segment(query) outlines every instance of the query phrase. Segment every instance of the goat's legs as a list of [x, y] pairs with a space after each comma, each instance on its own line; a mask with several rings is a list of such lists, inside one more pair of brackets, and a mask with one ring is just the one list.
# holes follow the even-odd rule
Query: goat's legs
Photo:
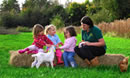
[[50, 62], [52, 69], [53, 67], [53, 61]]
[[33, 63], [32, 61], [31, 69], [32, 68], [35, 66], [36, 66], [37, 62], [36, 57]]
[[36, 65], [37, 70], [38, 69], [42, 62], [40, 61], [39, 60], [37, 64]]
[[47, 63], [45, 63], [47, 67], [49, 67], [49, 63], [45, 62]]

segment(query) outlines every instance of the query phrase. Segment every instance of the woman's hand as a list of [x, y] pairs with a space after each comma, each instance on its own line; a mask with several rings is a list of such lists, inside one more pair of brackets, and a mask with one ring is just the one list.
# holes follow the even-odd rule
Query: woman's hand
[[86, 41], [81, 44], [85, 45], [90, 46], [91, 42]]
[[86, 40], [85, 45], [90, 46], [91, 44], [92, 43], [87, 41]]
[[82, 44], [84, 45], [91, 46], [95, 46], [100, 47], [101, 46], [105, 46], [105, 42], [103, 38], [102, 38], [97, 41], [99, 42], [92, 42], [84, 41], [86, 42]]
[[90, 42], [86, 41], [87, 42], [83, 41], [81, 42], [80, 42], [78, 46], [79, 48], [83, 46], [81, 45], [88, 45], [89, 47]]

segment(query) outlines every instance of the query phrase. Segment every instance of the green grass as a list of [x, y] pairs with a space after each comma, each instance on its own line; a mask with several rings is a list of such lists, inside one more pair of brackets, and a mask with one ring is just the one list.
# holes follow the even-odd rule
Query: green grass
[[[80, 67], [74, 68], [68, 67], [70, 68], [59, 67], [57, 66], [53, 69], [45, 67], [41, 67], [38, 69], [34, 68], [14, 67], [8, 64], [10, 55], [9, 52], [11, 50], [16, 50], [24, 48], [30, 45], [33, 41], [32, 34], [30, 33], [20, 33], [22, 34], [14, 35], [0, 35], [0, 78], [45, 78], [43, 77], [48, 78], [130, 78], [130, 65], [127, 72], [121, 73], [119, 70], [118, 66], [102, 66], [87, 68], [89, 67], [84, 68]], [[124, 54], [126, 56], [130, 56], [130, 39], [121, 38], [115, 37], [107, 37], [105, 36], [104, 38], [106, 42], [107, 46], [107, 53], [114, 54]], [[61, 33], [58, 34], [62, 42], [64, 42], [64, 35]], [[82, 36], [78, 35], [77, 38], [78, 42], [77, 45], [80, 41], [81, 39], [80, 37]]]

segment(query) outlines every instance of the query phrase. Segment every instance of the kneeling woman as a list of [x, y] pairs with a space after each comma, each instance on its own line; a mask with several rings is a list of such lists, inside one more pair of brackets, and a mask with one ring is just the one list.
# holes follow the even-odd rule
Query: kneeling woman
[[100, 64], [99, 63], [97, 56], [100, 56], [105, 54], [106, 52], [106, 47], [105, 42], [103, 38], [103, 36], [101, 30], [97, 27], [93, 25], [93, 21], [87, 16], [85, 16], [81, 19], [80, 23], [81, 21], [82, 33], [82, 41], [86, 42], [82, 44], [82, 47], [76, 46], [75, 49], [74, 49], [78, 56], [82, 58], [82, 59], [89, 65], [95, 66]]

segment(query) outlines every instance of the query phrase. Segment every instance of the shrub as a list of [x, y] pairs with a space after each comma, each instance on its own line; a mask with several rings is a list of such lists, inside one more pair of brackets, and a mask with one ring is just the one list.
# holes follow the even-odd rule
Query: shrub
[[16, 31], [23, 32], [30, 32], [32, 30], [27, 27], [18, 26], [16, 29]]
[[62, 16], [57, 15], [51, 20], [51, 24], [55, 25], [57, 29], [61, 28], [65, 26], [64, 23], [64, 22], [61, 17]]
[[88, 16], [90, 16], [96, 25], [97, 24], [101, 22], [109, 22], [113, 21], [115, 17], [113, 16], [115, 15], [110, 15], [112, 14], [108, 12], [110, 11], [103, 9], [102, 10], [96, 13], [97, 14], [89, 15], [88, 13]]
[[0, 34], [18, 34], [20, 32], [18, 32], [14, 29], [7, 29], [3, 27], [0, 27]]

